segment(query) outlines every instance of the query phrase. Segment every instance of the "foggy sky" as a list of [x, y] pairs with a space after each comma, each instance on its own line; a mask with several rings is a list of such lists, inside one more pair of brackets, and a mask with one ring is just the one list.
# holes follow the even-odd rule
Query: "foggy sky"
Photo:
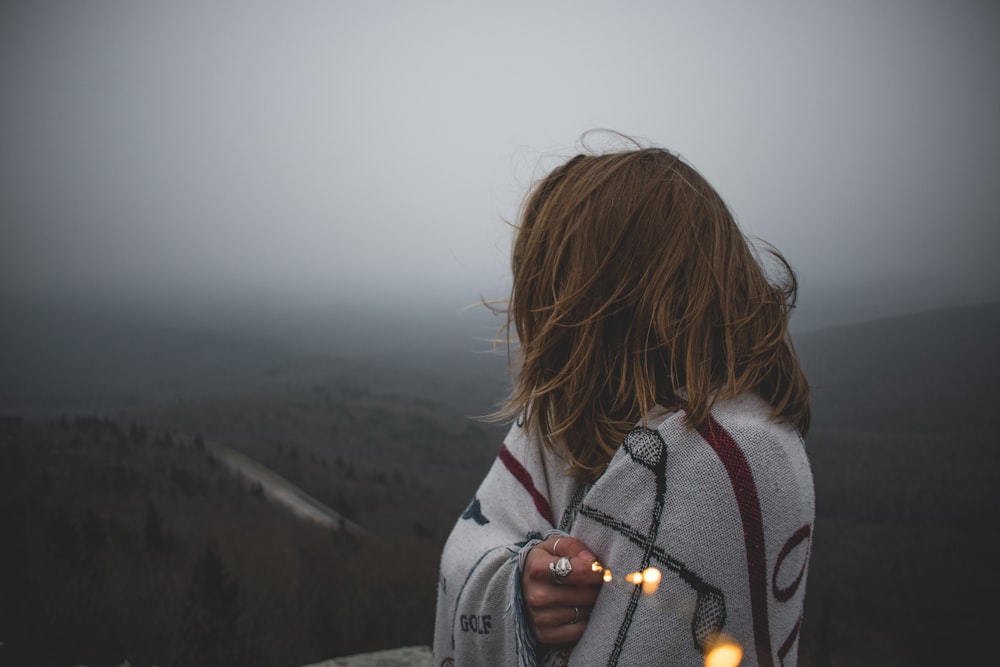
[[744, 230], [781, 248], [800, 274], [803, 301], [844, 293], [888, 308], [1000, 297], [1000, 270], [994, 258], [1000, 229], [1000, 13], [991, 2], [606, 2], [433, 2], [8, 2], [0, 12], [0, 190], [3, 294], [91, 295], [237, 294], [318, 303], [327, 301], [501, 296], [507, 289], [509, 227], [530, 180], [579, 150], [576, 141], [589, 128], [611, 128], [675, 150], [707, 176], [731, 206]]

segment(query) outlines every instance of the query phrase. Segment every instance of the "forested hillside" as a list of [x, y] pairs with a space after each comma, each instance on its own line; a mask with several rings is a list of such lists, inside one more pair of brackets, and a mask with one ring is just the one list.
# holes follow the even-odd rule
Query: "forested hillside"
[[992, 478], [1000, 463], [1000, 390], [993, 380], [1000, 369], [1000, 352], [995, 343], [1000, 333], [1000, 304], [918, 314], [806, 334], [796, 341], [814, 389], [814, 423], [807, 444], [816, 484], [817, 518], [802, 639], [802, 663], [809, 665], [908, 665], [981, 664], [991, 651], [980, 633], [998, 618], [991, 601], [1000, 595], [1000, 578], [993, 565], [1000, 555], [1000, 489]]
[[5, 537], [0, 556], [0, 665], [118, 666], [127, 658], [132, 665], [299, 665], [342, 654], [425, 642], [432, 624], [425, 611], [433, 603], [439, 542], [419, 524], [384, 536], [357, 539], [299, 519], [265, 499], [260, 490], [225, 471], [200, 438], [97, 418], [64, 419], [47, 423], [5, 418], [0, 426], [0, 526]]
[[[173, 324], [74, 309], [62, 311], [18, 305], [6, 308], [13, 324], [0, 331], [0, 526], [7, 536], [0, 573], [0, 664], [118, 666], [127, 657], [133, 665], [301, 665], [338, 655], [430, 641], [438, 556], [446, 534], [500, 445], [502, 428], [469, 417], [489, 412], [504, 391], [504, 357], [482, 353], [489, 346], [472, 336], [476, 326], [436, 338], [423, 356], [412, 351], [428, 339], [404, 340], [378, 357], [370, 354], [373, 336], [364, 342], [365, 322], [336, 327], [337, 313], [323, 313], [318, 331], [301, 326], [285, 338], [261, 332]], [[250, 456], [365, 528], [367, 536], [358, 540], [293, 517], [215, 461], [206, 442], [217, 441]], [[458, 350], [444, 348], [458, 336], [463, 338]]]

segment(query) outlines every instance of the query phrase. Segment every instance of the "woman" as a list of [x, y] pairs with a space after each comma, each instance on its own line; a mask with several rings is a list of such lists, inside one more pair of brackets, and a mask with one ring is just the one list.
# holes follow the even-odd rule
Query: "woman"
[[724, 641], [742, 647], [744, 665], [795, 664], [814, 511], [812, 478], [801, 440], [809, 425], [808, 386], [789, 340], [787, 324], [795, 293], [795, 278], [782, 256], [771, 251], [787, 282], [773, 285], [717, 192], [691, 167], [665, 149], [645, 148], [600, 155], [578, 155], [541, 180], [526, 199], [513, 249], [513, 286], [507, 316], [516, 328], [519, 352], [513, 391], [501, 414], [516, 418], [497, 459], [448, 540], [442, 558], [434, 648], [436, 664], [692, 665]]

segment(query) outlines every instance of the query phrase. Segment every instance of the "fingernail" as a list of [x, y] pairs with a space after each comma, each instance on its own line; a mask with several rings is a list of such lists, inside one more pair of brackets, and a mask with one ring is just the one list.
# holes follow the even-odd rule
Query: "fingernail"
[[584, 549], [577, 554], [577, 558], [588, 561], [592, 561], [597, 560], [595, 555], [588, 550]]

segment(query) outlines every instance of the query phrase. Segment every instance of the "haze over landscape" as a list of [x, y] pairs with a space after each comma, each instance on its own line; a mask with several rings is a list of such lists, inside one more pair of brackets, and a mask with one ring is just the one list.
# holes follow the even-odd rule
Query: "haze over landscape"
[[637, 2], [507, 3], [489, 8], [442, 1], [357, 4], [300, 2], [127, 3], [7, 2], [0, 11], [0, 136], [1, 294], [72, 301], [102, 298], [149, 304], [199, 301], [210, 311], [231, 303], [439, 305], [453, 310], [482, 295], [493, 299], [506, 293], [510, 222], [531, 179], [578, 150], [578, 138], [590, 128], [610, 128], [677, 151], [702, 171], [727, 199], [746, 232], [777, 245], [799, 272], [803, 290], [798, 325], [804, 328], [892, 313], [997, 299], [1000, 271], [992, 256], [998, 240], [1000, 116], [1000, 9], [980, 0], [835, 5]]
[[[806, 444], [816, 481], [817, 519], [799, 654], [805, 666], [946, 664], [982, 659], [988, 648], [979, 637], [997, 621], [1000, 494], [989, 473], [997, 467], [1000, 305], [1000, 198], [1000, 7], [979, 1], [846, 3], [510, 2], [488, 7], [434, 0], [419, 3], [219, 2], [4, 2], [0, 16], [0, 535], [0, 660], [48, 665], [302, 665], [348, 653], [430, 642], [438, 554], [452, 524], [495, 456], [506, 427], [470, 418], [490, 412], [508, 389], [505, 350], [492, 348], [501, 320], [474, 302], [507, 295], [511, 223], [530, 181], [579, 150], [587, 129], [610, 128], [681, 153], [721, 191], [746, 233], [779, 247], [801, 278], [792, 330], [813, 389], [814, 422]], [[267, 490], [228, 471], [218, 452], [231, 452], [366, 531], [367, 538], [303, 521], [267, 500]], [[605, 132], [584, 138], [593, 148], [624, 145]], [[406, 577], [391, 566], [408, 558]]]

